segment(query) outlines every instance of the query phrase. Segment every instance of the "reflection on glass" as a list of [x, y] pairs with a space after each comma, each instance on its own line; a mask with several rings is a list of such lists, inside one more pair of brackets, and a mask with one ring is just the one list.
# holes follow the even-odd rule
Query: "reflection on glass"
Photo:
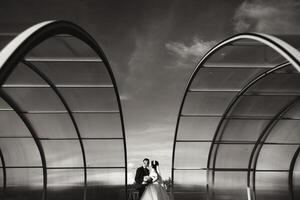
[[124, 167], [124, 151], [123, 140], [83, 140], [83, 143], [85, 148], [87, 164], [88, 167]]
[[14, 87], [23, 86], [33, 86], [40, 85], [47, 86], [46, 82], [40, 77], [32, 70], [27, 66], [22, 63], [19, 63], [14, 70], [10, 75], [4, 84], [4, 87], [11, 86], [9, 87], [16, 86]]
[[74, 37], [65, 35], [67, 36], [62, 36], [52, 37], [44, 41], [33, 49], [29, 54], [28, 57], [42, 57], [49, 56], [49, 55], [53, 57], [96, 57], [96, 53], [86, 44], [80, 40]]
[[225, 172], [221, 172], [217, 171], [219, 172], [215, 172], [215, 183], [213, 189], [214, 187], [214, 194], [220, 198], [225, 197], [229, 198], [227, 199], [232, 199], [247, 200], [246, 185], [247, 181], [246, 180], [247, 176], [247, 172], [229, 172], [231, 171]]
[[278, 200], [289, 199], [288, 177], [288, 172], [256, 172], [256, 196], [258, 200]]
[[0, 111], [0, 136], [3, 137], [31, 137], [31, 134], [26, 126], [19, 116], [13, 111]]
[[298, 131], [300, 128], [300, 121], [298, 120], [279, 120], [273, 128], [269, 136], [266, 141], [266, 142], [283, 143], [300, 143], [300, 135]]
[[78, 140], [41, 140], [44, 149], [47, 165], [47, 167], [83, 167], [83, 161], [82, 154], [79, 142]]
[[121, 122], [119, 113], [109, 114], [108, 113], [104, 114], [99, 114], [91, 113], [89, 114], [79, 113], [74, 115], [80, 131], [82, 138], [122, 138], [123, 136], [121, 126]]
[[244, 119], [229, 119], [224, 121], [225, 127], [223, 131], [223, 135], [222, 140], [237, 141], [251, 141], [255, 142], [258, 138], [270, 120], [266, 120]]
[[66, 100], [72, 111], [118, 111], [118, 107], [117, 102], [113, 88], [59, 88], [60, 91]]
[[112, 186], [123, 186], [125, 183], [125, 170], [123, 169], [89, 169], [87, 170], [88, 182], [88, 186], [103, 186], [107, 187]]
[[8, 168], [6, 169], [7, 177], [7, 187], [27, 187], [38, 188], [42, 188], [43, 184], [43, 172], [42, 168]]
[[226, 108], [230, 102], [230, 100], [234, 97], [236, 93], [234, 92], [225, 92], [227, 93], [218, 92], [212, 93], [214, 92], [202, 92], [198, 93], [188, 93], [184, 104], [183, 111], [182, 113], [187, 115], [189, 114], [210, 115], [222, 115]]
[[275, 116], [280, 110], [290, 103], [296, 98], [292, 96], [243, 96], [236, 104], [234, 108], [230, 113], [231, 116], [247, 116], [266, 117]]
[[59, 113], [61, 114], [40, 114], [34, 113], [36, 114], [26, 114], [27, 117], [31, 123], [31, 124], [37, 133], [38, 137], [41, 138], [78, 138], [78, 137], [73, 124], [69, 115], [70, 114]]
[[0, 145], [3, 155], [5, 159], [6, 166], [40, 166], [42, 165], [41, 161], [41, 157], [36, 144], [32, 138], [1, 138], [0, 141]]
[[220, 144], [219, 147], [217, 154], [216, 164], [216, 168], [247, 168], [249, 159], [250, 159], [251, 152], [254, 146], [254, 145], [245, 144], [243, 145], [236, 144], [232, 145], [224, 144]]
[[179, 127], [177, 135], [177, 140], [212, 140], [217, 126], [220, 120], [220, 117], [182, 117], [180, 121]]
[[300, 92], [300, 75], [298, 74], [278, 74], [274, 73], [276, 74], [271, 74], [267, 76], [259, 81], [251, 88], [250, 88], [249, 92], [267, 92], [283, 94], [296, 94]]
[[175, 170], [174, 173], [174, 189], [177, 191], [191, 191], [206, 192], [206, 182], [207, 184], [206, 178], [206, 174], [207, 176], [206, 170]]
[[9, 96], [14, 99], [14, 100], [19, 106], [22, 110], [23, 111], [65, 111], [65, 107], [63, 105], [60, 100], [51, 88], [4, 88], [3, 90], [8, 93]]
[[233, 70], [230, 68], [201, 68], [195, 77], [190, 88], [192, 90], [209, 90], [216, 91], [221, 90], [219, 91], [226, 90], [239, 90], [251, 80], [258, 75], [267, 70], [265, 69], [258, 69], [240, 68]]
[[107, 71], [103, 63], [85, 62], [40, 62], [36, 64], [37, 68], [43, 72], [56, 86], [84, 86], [107, 86], [112, 85], [111, 80]]
[[257, 166], [258, 171], [260, 169], [265, 170], [263, 169], [272, 170], [288, 170], [290, 165], [290, 162], [295, 152], [298, 147], [298, 145], [268, 145], [264, 144], [258, 157]]
[[48, 184], [47, 199], [54, 200], [60, 200], [71, 199], [78, 200], [83, 199], [84, 175], [84, 170], [82, 169], [48, 169]]
[[204, 168], [207, 166], [207, 162], [208, 154], [210, 146], [211, 143], [207, 142], [201, 142], [197, 143], [189, 142], [180, 142], [176, 144], [175, 162], [174, 167], [180, 169], [195, 169]]

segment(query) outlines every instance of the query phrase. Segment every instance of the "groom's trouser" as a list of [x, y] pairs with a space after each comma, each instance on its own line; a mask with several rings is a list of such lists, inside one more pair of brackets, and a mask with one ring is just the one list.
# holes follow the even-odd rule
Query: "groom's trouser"
[[139, 190], [139, 199], [142, 197], [143, 193], [145, 190], [145, 186], [141, 186], [143, 187], [139, 188], [138, 192]]

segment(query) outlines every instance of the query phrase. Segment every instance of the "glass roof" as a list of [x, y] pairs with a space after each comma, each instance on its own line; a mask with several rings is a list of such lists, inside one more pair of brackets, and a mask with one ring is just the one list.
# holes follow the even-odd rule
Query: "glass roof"
[[[121, 199], [126, 199], [127, 174], [125, 134], [124, 132], [122, 112], [117, 87], [110, 67], [103, 52], [85, 31], [73, 24], [66, 22], [54, 21], [36, 25], [32, 29], [36, 29], [31, 34], [29, 29], [22, 33], [27, 37], [19, 46], [19, 55], [12, 53], [9, 57], [13, 62], [5, 62], [0, 70], [1, 77], [0, 108], [0, 147], [2, 156], [0, 181], [6, 195], [13, 199], [25, 194], [26, 199], [82, 199], [92, 200], [97, 199], [100, 195], [102, 200]], [[0, 39], [1, 47], [6, 48], [17, 47], [16, 40], [23, 40], [19, 37], [11, 42], [15, 45], [4, 47], [13, 37], [2, 35]], [[1, 51], [2, 59], [5, 52]]]
[[[204, 197], [211, 199], [232, 199], [247, 200], [249, 196], [264, 200], [271, 199], [287, 199], [294, 195], [292, 182], [299, 183], [299, 176], [293, 168], [297, 160], [300, 146], [298, 128], [300, 124], [299, 111], [300, 76], [298, 70], [300, 65], [295, 65], [300, 59], [299, 52], [295, 49], [299, 48], [299, 37], [289, 36], [279, 36], [275, 39], [266, 35], [252, 34], [241, 34], [225, 40], [215, 47], [204, 56], [197, 66], [188, 83], [179, 113], [174, 141], [172, 174], [173, 178], [175, 199], [181, 199], [185, 196], [195, 200]], [[287, 41], [291, 46], [285, 45]]]

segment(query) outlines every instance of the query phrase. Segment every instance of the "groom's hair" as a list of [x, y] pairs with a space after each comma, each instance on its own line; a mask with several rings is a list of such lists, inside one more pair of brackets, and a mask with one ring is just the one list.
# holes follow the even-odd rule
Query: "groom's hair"
[[149, 163], [150, 161], [148, 158], [144, 158], [143, 162], [146, 161]]

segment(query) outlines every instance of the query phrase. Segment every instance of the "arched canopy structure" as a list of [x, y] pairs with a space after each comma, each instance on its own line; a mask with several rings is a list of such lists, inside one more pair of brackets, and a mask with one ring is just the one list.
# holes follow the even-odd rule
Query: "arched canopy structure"
[[299, 36], [280, 36], [276, 37], [262, 34], [250, 33], [236, 35], [220, 43], [210, 50], [201, 60], [189, 80], [179, 112], [174, 142], [172, 172], [175, 199], [206, 199], [267, 200], [300, 199], [299, 156], [300, 146], [300, 135], [299, 131], [300, 123], [300, 54], [297, 49], [300, 45]]
[[[126, 199], [127, 174], [126, 155], [126, 143], [121, 105], [116, 82], [109, 64], [103, 52], [91, 36], [81, 28], [69, 22], [63, 21], [46, 21], [31, 27], [20, 34], [4, 47], [0, 54], [0, 154], [1, 162], [0, 185], [2, 189], [2, 196], [6, 199], [33, 199], [45, 200], [70, 199], [74, 200], [105, 199]], [[11, 35], [1, 35], [2, 41], [6, 41]]]

